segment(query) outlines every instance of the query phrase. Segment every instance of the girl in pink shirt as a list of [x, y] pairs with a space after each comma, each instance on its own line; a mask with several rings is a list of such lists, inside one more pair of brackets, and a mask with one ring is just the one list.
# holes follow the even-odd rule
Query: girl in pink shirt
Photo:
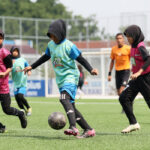
[[[9, 72], [11, 71], [12, 65], [12, 61], [10, 52], [2, 46], [4, 38], [4, 34], [1, 30], [0, 33], [0, 100], [3, 112], [7, 114], [7, 115], [11, 115], [18, 116], [21, 123], [22, 128], [26, 128], [27, 124], [27, 122], [24, 111], [21, 111], [15, 108], [10, 106], [11, 102], [11, 100], [9, 92], [9, 86], [8, 82], [9, 76]], [[5, 128], [6, 128], [1, 122], [0, 125], [0, 133], [1, 133], [5, 132]]]
[[133, 106], [132, 108], [133, 102], [139, 91], [144, 98], [149, 108], [150, 108], [150, 57], [149, 53], [146, 48], [144, 44], [144, 36], [139, 26], [135, 25], [131, 25], [125, 30], [124, 35], [126, 36], [128, 41], [131, 46], [131, 53], [130, 57], [132, 66], [132, 72], [131, 79], [128, 84], [126, 88], [122, 93], [120, 96], [119, 100], [125, 112], [130, 124], [128, 127], [122, 130], [122, 133], [127, 133], [141, 129], [140, 128], [140, 126], [136, 119], [136, 118], [133, 112]]

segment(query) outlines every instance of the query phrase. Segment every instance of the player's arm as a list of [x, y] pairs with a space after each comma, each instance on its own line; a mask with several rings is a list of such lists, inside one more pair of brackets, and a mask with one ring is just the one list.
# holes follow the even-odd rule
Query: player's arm
[[99, 74], [98, 73], [97, 69], [93, 69], [92, 67], [87, 60], [83, 57], [81, 53], [75, 45], [74, 44], [71, 50], [70, 56], [71, 58], [76, 60], [77, 61], [83, 66], [84, 66], [86, 70], [90, 72], [90, 74], [95, 75]]
[[131, 79], [135, 79], [142, 74], [143, 71], [147, 69], [148, 66], [150, 66], [150, 56], [148, 50], [144, 47], [142, 46], [138, 48], [144, 61], [144, 63], [142, 67], [141, 67], [139, 71], [131, 76]]
[[111, 75], [112, 70], [114, 65], [114, 61], [115, 60], [111, 59], [109, 70], [108, 75], [108, 81], [111, 81], [112, 76]]
[[0, 72], [0, 78], [3, 78], [10, 73], [8, 72], [11, 72], [12, 68], [12, 62], [11, 55], [7, 55], [9, 56], [6, 56], [3, 60], [6, 67], [7, 68], [5, 72]]
[[27, 67], [23, 70], [26, 74], [28, 71], [32, 71], [31, 70], [36, 68], [42, 64], [44, 63], [51, 58], [48, 46], [47, 48], [44, 55], [43, 55], [35, 62], [30, 66]]
[[83, 67], [84, 65], [84, 67], [87, 71], [93, 75], [97, 75], [98, 73], [97, 74], [96, 69], [93, 69], [91, 65], [89, 63], [82, 55], [81, 53], [76, 59]]

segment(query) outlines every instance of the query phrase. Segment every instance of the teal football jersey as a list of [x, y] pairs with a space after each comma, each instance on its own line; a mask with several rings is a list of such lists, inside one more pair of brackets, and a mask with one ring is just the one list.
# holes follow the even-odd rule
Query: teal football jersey
[[14, 60], [12, 71], [12, 78], [14, 86], [14, 89], [22, 87], [26, 87], [27, 85], [27, 75], [23, 74], [25, 73], [21, 71], [26, 67], [29, 66], [28, 62], [23, 58], [19, 57], [21, 58], [14, 59], [13, 62]]
[[79, 76], [79, 72], [77, 66], [75, 62], [75, 60], [80, 54], [81, 53], [74, 44], [70, 41], [66, 39], [59, 44], [55, 44], [55, 42], [54, 41], [50, 41], [48, 44], [48, 46], [45, 53], [49, 56], [51, 57], [51, 59], [56, 76], [56, 81], [59, 88], [60, 88], [66, 83], [71, 83], [77, 85], [78, 85]]

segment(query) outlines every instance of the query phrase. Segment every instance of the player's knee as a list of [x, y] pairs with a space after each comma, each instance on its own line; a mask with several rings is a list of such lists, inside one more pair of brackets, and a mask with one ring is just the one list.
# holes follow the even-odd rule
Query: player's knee
[[8, 115], [11, 115], [11, 112], [10, 107], [3, 107], [3, 112]]

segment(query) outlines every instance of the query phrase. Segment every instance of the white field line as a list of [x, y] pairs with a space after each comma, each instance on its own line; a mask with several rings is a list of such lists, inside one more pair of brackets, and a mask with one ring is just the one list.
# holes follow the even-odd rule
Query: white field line
[[[111, 104], [116, 105], [120, 105], [120, 103], [118, 102], [76, 102], [76, 104], [81, 105], [98, 105], [96, 104], [101, 105], [110, 105]], [[30, 104], [52, 104], [57, 105], [55, 104], [60, 104], [59, 100], [58, 102], [52, 102], [48, 101], [50, 102], [47, 102], [43, 101], [45, 102], [37, 101], [29, 101]], [[134, 103], [137, 103], [135, 104], [141, 105], [146, 104], [145, 101], [139, 101]], [[12, 103], [16, 104], [15, 100], [14, 102], [13, 100]]]

